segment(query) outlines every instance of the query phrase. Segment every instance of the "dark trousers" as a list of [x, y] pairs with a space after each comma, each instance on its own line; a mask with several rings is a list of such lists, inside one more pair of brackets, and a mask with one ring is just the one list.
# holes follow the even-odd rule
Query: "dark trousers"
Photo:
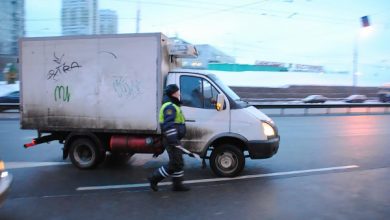
[[163, 138], [163, 145], [167, 151], [169, 157], [169, 161], [168, 164], [163, 166], [158, 169], [158, 172], [163, 178], [171, 176], [171, 177], [176, 178], [183, 177], [184, 173], [183, 168], [184, 166], [183, 153], [181, 150], [177, 148], [173, 145], [169, 145], [167, 142], [165, 138]]
[[148, 179], [150, 182], [150, 186], [153, 191], [158, 191], [157, 184], [165, 178], [170, 176], [172, 177], [173, 191], [187, 191], [190, 189], [183, 185], [183, 181], [184, 171], [183, 172], [184, 163], [182, 154], [183, 154], [182, 150], [178, 149], [173, 145], [168, 145], [164, 140], [163, 143], [166, 149], [169, 157], [169, 161], [168, 165], [165, 165], [154, 171], [154, 173]]
[[172, 145], [165, 145], [169, 158], [169, 162], [167, 166], [164, 166], [165, 169], [166, 167], [168, 172], [171, 176], [174, 172], [175, 173], [183, 171], [184, 163], [183, 156], [183, 152], [179, 149]]

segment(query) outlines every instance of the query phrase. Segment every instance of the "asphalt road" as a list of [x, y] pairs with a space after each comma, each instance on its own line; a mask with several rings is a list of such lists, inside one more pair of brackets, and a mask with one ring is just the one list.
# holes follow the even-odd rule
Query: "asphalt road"
[[209, 168], [201, 170], [201, 164], [192, 158], [186, 158], [185, 176], [192, 191], [183, 193], [172, 192], [167, 180], [158, 192], [151, 192], [147, 186], [146, 176], [167, 161], [166, 155], [153, 160], [150, 155], [136, 155], [125, 165], [114, 165], [108, 161], [97, 169], [88, 171], [78, 170], [66, 161], [62, 161], [61, 145], [57, 143], [43, 144], [30, 149], [23, 149], [23, 144], [28, 142], [37, 134], [32, 131], [20, 130], [18, 119], [0, 119], [0, 156], [14, 177], [14, 184], [7, 200], [0, 209], [0, 219], [150, 219], [385, 219], [389, 219], [390, 215], [390, 139], [390, 115], [352, 115], [348, 116], [316, 116], [274, 117], [282, 138], [279, 153], [272, 158], [264, 160], [247, 160], [245, 169], [239, 179], [224, 179], [216, 178]]

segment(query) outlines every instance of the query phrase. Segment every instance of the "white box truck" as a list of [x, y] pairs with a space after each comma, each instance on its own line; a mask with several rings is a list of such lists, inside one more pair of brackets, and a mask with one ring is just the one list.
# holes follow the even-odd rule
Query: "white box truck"
[[177, 69], [180, 58], [196, 55], [196, 49], [190, 45], [171, 44], [168, 38], [160, 33], [147, 33], [142, 34], [25, 38], [20, 39], [21, 103], [21, 129], [33, 129], [38, 131], [37, 138], [24, 145], [26, 148], [56, 140], [63, 144], [63, 159], [69, 157], [75, 166], [82, 169], [93, 168], [103, 162], [107, 154], [118, 158], [127, 159], [136, 153], [149, 153], [157, 155], [164, 151], [161, 142], [161, 133], [158, 120], [165, 85], [177, 84], [181, 90], [182, 109], [186, 118], [187, 134], [182, 142], [186, 149], [201, 156], [204, 162], [209, 159], [212, 170], [219, 176], [237, 176], [245, 166], [245, 158], [260, 159], [272, 157], [278, 150], [280, 137], [273, 121], [259, 110], [243, 101], [214, 75], [207, 72], [193, 69]]

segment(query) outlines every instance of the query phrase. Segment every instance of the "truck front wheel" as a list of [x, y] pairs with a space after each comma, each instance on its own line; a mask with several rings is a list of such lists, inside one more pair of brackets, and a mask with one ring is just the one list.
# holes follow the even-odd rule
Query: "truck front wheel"
[[210, 165], [213, 171], [217, 176], [226, 177], [233, 177], [238, 175], [243, 169], [245, 165], [245, 158], [242, 150], [237, 147], [233, 145], [227, 144], [222, 144], [224, 145], [217, 146], [212, 152], [210, 156]]
[[100, 152], [101, 152], [96, 144], [90, 140], [86, 138], [80, 138], [71, 143], [69, 154], [70, 154], [70, 158], [73, 164], [74, 165], [78, 168], [83, 169], [90, 169], [96, 167], [102, 160], [102, 156]]

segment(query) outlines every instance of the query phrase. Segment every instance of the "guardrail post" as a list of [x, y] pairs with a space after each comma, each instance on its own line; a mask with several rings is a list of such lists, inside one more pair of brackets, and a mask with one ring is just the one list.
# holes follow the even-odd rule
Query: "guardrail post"
[[304, 111], [304, 115], [307, 115], [308, 113], [308, 108], [305, 108]]

